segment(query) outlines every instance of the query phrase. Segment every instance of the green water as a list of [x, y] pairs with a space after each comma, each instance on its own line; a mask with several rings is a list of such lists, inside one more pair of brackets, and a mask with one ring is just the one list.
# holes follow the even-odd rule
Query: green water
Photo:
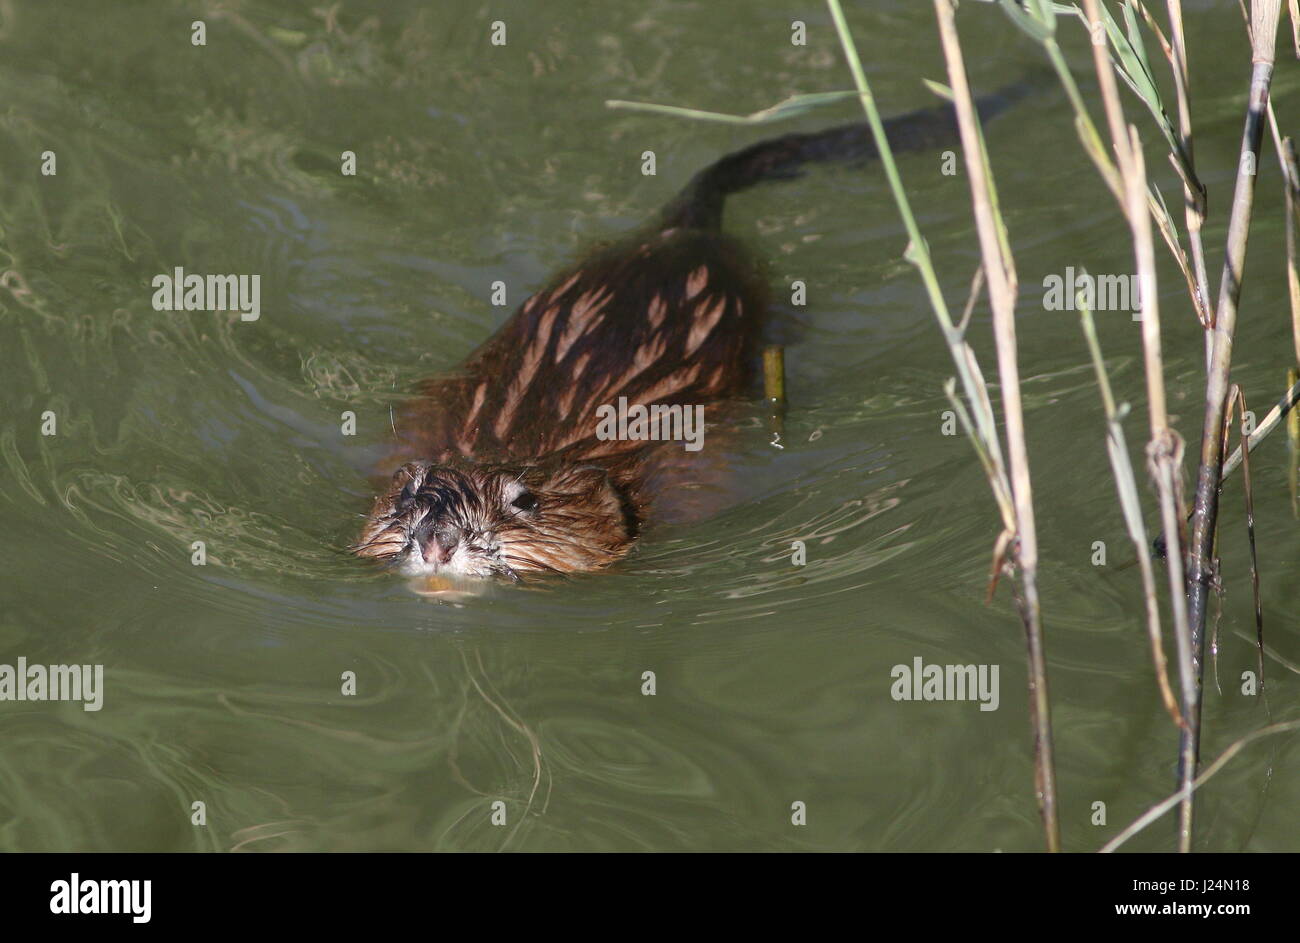
[[[506, 15], [478, 2], [207, 3], [85, 3], [0, 1], [0, 460], [0, 663], [103, 664], [103, 710], [72, 703], [0, 702], [0, 850], [1037, 850], [1044, 844], [1033, 794], [1022, 631], [1006, 591], [983, 603], [998, 516], [967, 440], [942, 434], [943, 382], [953, 373], [878, 167], [819, 172], [735, 198], [727, 222], [766, 261], [773, 286], [805, 280], [807, 307], [782, 309], [791, 406], [782, 451], [756, 426], [736, 465], [749, 499], [705, 524], [655, 528], [616, 572], [528, 589], [504, 588], [460, 606], [427, 601], [343, 554], [372, 493], [366, 476], [389, 433], [389, 409], [417, 379], [455, 365], [509, 313], [489, 303], [489, 284], [503, 279], [516, 303], [559, 266], [647, 218], [696, 169], [765, 132], [606, 110], [608, 97], [749, 113], [794, 93], [845, 88], [851, 82], [821, 4], [589, 2], [512, 4]], [[1021, 281], [1020, 350], [1042, 553], [1041, 580], [1066, 848], [1093, 850], [1172, 788], [1175, 736], [1155, 692], [1137, 581], [1104, 450], [1100, 405], [1075, 314], [1042, 309], [1042, 277], [1074, 265], [1117, 274], [1133, 270], [1125, 226], [1076, 141], [1058, 92], [1028, 102], [987, 129]], [[1187, 3], [1198, 157], [1213, 213], [1206, 244], [1216, 285], [1250, 56], [1234, 4]], [[1203, 790], [1198, 848], [1300, 850], [1300, 759], [1292, 736], [1252, 745]], [[1261, 416], [1291, 360], [1279, 175], [1271, 153], [1261, 169], [1234, 373]], [[1206, 756], [1270, 720], [1261, 699], [1240, 694], [1240, 673], [1256, 666], [1240, 483], [1225, 493], [1219, 680], [1205, 702]], [[930, 3], [851, 4], [847, 13], [883, 111], [894, 114], [932, 101], [920, 78], [944, 76]], [[1278, 436], [1252, 458], [1266, 634], [1280, 657], [1300, 663], [1294, 572], [1300, 544], [1288, 494], [1286, 448]], [[959, 311], [978, 259], [966, 181], [926, 153], [900, 162], [950, 301]], [[1160, 252], [1170, 406], [1194, 452], [1200, 425], [1201, 341], [1175, 266]], [[262, 316], [153, 310], [151, 279], [178, 266], [195, 273], [260, 273]], [[1000, 665], [1001, 705], [894, 702], [890, 669], [920, 656], [927, 663]], [[988, 89], [1023, 74], [1039, 56], [994, 6], [964, 3], [959, 18], [973, 84]], [[1115, 312], [1099, 316], [1101, 337], [1139, 461], [1146, 407], [1137, 325]], [[1267, 662], [1272, 720], [1300, 717], [1295, 669]], [[1154, 177], [1174, 205], [1179, 191], [1150, 124], [1130, 97]], [[1274, 98], [1283, 130], [1296, 128], [1296, 63], [1282, 56]], [[1062, 23], [1070, 62], [1086, 76], [1091, 52], [1076, 25]], [[988, 375], [996, 373], [985, 305], [970, 332]], [[809, 129], [855, 117], [848, 102], [781, 127]], [[1134, 850], [1173, 847], [1167, 819], [1132, 841]], [[508, 45], [488, 45], [489, 22], [507, 15]], [[795, 16], [809, 23], [807, 48], [788, 41]], [[658, 176], [640, 175], [643, 150], [658, 154]], [[792, 541], [807, 542], [807, 566], [790, 565]], [[191, 45], [192, 20], [206, 20], [207, 46]], [[341, 152], [357, 154], [357, 176], [339, 174]], [[1108, 544], [1108, 567], [1091, 565], [1096, 540]], [[57, 175], [41, 175], [42, 152], [56, 153]], [[356, 413], [358, 435], [341, 435], [344, 411]], [[191, 564], [193, 541], [205, 542], [207, 565]], [[1092, 803], [1106, 803], [1107, 825], [1092, 825]]]

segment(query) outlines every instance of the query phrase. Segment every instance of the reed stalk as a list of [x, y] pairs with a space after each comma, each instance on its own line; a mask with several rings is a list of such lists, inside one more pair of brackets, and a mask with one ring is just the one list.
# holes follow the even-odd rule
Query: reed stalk
[[1222, 469], [1224, 426], [1230, 367], [1254, 192], [1255, 178], [1269, 97], [1280, 11], [1280, 0], [1251, 0], [1252, 70], [1248, 106], [1242, 137], [1235, 188], [1230, 211], [1226, 251], [1215, 318], [1214, 342], [1205, 398], [1201, 450], [1188, 556], [1187, 596], [1194, 663], [1198, 684], [1182, 707], [1188, 726], [1180, 745], [1180, 779], [1184, 796], [1180, 810], [1180, 842], [1189, 846], [1192, 815], [1192, 788], [1199, 749], [1201, 694], [1206, 613], [1209, 586], [1214, 577], [1213, 551]]
[[1300, 271], [1297, 267], [1297, 244], [1296, 233], [1297, 221], [1300, 217], [1300, 170], [1294, 141], [1289, 136], [1283, 139], [1281, 151], [1283, 165], [1285, 169], [1284, 192], [1286, 249], [1286, 266], [1294, 348], [1296, 365], [1300, 367]]
[[1185, 219], [1192, 258], [1196, 289], [1194, 300], [1204, 332], [1205, 358], [1207, 372], [1210, 366], [1213, 340], [1213, 312], [1210, 306], [1210, 292], [1205, 253], [1201, 233], [1206, 216], [1206, 190], [1195, 174], [1188, 79], [1188, 63], [1183, 25], [1181, 0], [1167, 0], [1167, 12], [1170, 25], [1170, 59], [1174, 78], [1179, 120], [1178, 138], [1189, 173], [1183, 175], [1185, 206]]
[[1037, 793], [1049, 851], [1060, 851], [1059, 827], [1045, 651], [1037, 584], [1037, 539], [1020, 388], [1014, 312], [1018, 287], [1014, 264], [1005, 235], [1006, 230], [997, 207], [996, 192], [967, 77], [956, 27], [952, 0], [935, 0], [935, 8], [972, 194], [972, 200], [992, 312], [1009, 457], [1017, 539], [1009, 552], [1019, 566], [1022, 595], [1022, 609], [1029, 663], [1030, 716], [1034, 734]]
[[[1157, 285], [1151, 221], [1147, 206], [1148, 187], [1143, 154], [1136, 128], [1125, 124], [1115, 76], [1105, 46], [1093, 43], [1094, 63], [1121, 179], [1125, 185], [1126, 201], [1122, 206], [1131, 230], [1140, 289], [1142, 338], [1151, 437], [1147, 447], [1148, 465], [1156, 486], [1167, 547], [1180, 546], [1180, 473], [1182, 442], [1169, 425], [1164, 387]], [[1176, 648], [1184, 703], [1179, 726], [1185, 732], [1188, 725], [1186, 703], [1195, 692], [1195, 671], [1183, 586], [1183, 562], [1179, 553], [1166, 554]], [[1102, 23], [1098, 0], [1084, 0], [1084, 9], [1090, 23]], [[1180, 850], [1186, 850], [1180, 835]]]

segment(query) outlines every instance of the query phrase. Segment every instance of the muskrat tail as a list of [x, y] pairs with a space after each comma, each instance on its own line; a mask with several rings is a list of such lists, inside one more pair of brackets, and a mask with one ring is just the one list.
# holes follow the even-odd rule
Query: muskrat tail
[[[861, 121], [817, 132], [787, 135], [762, 141], [727, 155], [695, 175], [681, 193], [663, 209], [660, 224], [664, 230], [675, 227], [720, 230], [726, 197], [764, 181], [801, 177], [804, 165], [815, 163], [867, 161], [879, 155], [868, 124]], [[894, 153], [926, 150], [960, 143], [953, 106], [949, 104], [921, 109], [884, 120], [883, 125]], [[978, 113], [985, 122], [1009, 109], [1013, 104], [1046, 86], [1041, 71], [976, 99]]]

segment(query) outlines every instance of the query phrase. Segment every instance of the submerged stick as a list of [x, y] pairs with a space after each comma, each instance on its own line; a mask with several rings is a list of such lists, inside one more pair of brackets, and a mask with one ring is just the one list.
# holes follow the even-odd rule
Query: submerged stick
[[769, 425], [772, 431], [779, 435], [783, 430], [786, 405], [784, 359], [784, 349], [782, 345], [767, 345], [763, 351], [763, 368], [765, 399], [769, 412]]
[[786, 404], [784, 365], [784, 351], [782, 345], [768, 345], [763, 352], [765, 397], [770, 407], [775, 411], [784, 411]]

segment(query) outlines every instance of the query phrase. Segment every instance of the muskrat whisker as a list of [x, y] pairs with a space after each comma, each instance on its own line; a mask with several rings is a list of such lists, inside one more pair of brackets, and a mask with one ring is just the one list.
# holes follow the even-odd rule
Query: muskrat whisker
[[356, 553], [366, 550], [382, 542], [387, 543], [392, 541], [380, 541], [378, 536], [367, 541], [350, 545], [349, 549]]
[[[406, 541], [399, 539], [394, 539], [392, 535], [384, 532], [366, 542], [352, 545], [349, 549], [354, 553], [361, 553], [377, 546], [392, 545], [400, 547], [405, 546]], [[400, 550], [395, 550], [391, 552], [395, 555]]]
[[[529, 543], [538, 544], [554, 548], [569, 549], [573, 547], [573, 541], [556, 538], [546, 538], [535, 535], [529, 537]], [[584, 550], [588, 552], [601, 553], [613, 556], [620, 556], [626, 551], [611, 549], [595, 545], [584, 546]]]
[[572, 542], [546, 538], [538, 536], [531, 536], [528, 542], [534, 545], [538, 545], [555, 549], [572, 549]]
[[533, 568], [552, 573], [561, 574], [565, 571], [534, 558], [509, 555], [502, 555], [502, 559], [516, 560]]

